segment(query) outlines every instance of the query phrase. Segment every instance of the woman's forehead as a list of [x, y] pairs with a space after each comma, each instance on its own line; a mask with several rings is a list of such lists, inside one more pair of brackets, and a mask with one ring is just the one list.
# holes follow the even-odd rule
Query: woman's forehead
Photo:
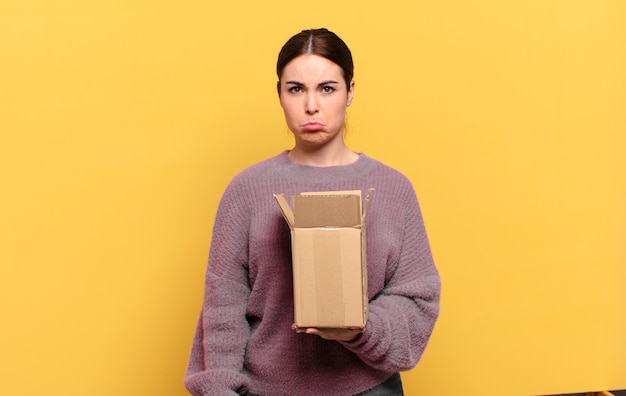
[[295, 58], [286, 65], [283, 71], [282, 80], [296, 80], [302, 82], [307, 82], [333, 80], [339, 81], [342, 77], [342, 70], [337, 64], [323, 57], [316, 55], [302, 55]]

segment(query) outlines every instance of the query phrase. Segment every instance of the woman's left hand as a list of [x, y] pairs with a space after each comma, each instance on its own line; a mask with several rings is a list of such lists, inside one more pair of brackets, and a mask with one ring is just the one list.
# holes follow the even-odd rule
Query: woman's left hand
[[299, 329], [295, 330], [299, 333], [302, 333], [316, 335], [328, 340], [343, 341], [347, 342], [355, 340], [363, 331], [363, 329], [351, 329], [329, 328], [319, 329], [321, 328], [307, 328], [303, 329]]

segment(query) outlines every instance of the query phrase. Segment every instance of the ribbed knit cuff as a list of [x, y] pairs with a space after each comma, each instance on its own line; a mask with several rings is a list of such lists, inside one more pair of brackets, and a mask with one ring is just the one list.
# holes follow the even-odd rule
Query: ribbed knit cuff
[[185, 378], [184, 384], [188, 391], [195, 396], [233, 396], [238, 395], [248, 386], [248, 380], [246, 376], [238, 372], [230, 370], [213, 370], [196, 373]]

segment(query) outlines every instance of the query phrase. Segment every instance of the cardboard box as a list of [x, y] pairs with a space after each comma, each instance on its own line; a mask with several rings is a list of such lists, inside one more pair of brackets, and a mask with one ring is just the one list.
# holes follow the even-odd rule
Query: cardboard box
[[368, 297], [367, 292], [367, 272], [365, 222], [373, 188], [366, 195], [364, 212], [361, 207], [361, 191], [349, 191], [305, 192], [292, 198], [293, 211], [281, 193], [274, 196], [291, 230], [295, 324], [296, 328], [316, 327], [321, 328], [363, 328], [367, 320]]

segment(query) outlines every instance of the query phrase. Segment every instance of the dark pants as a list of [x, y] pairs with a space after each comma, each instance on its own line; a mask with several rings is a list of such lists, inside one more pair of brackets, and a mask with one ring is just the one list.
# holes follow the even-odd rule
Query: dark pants
[[[388, 379], [382, 383], [364, 392], [360, 393], [354, 396], [404, 396], [401, 380], [399, 373], [395, 373]], [[241, 396], [260, 396], [252, 393], [248, 392]], [[323, 396], [323, 392], [319, 395]]]
[[364, 392], [360, 393], [356, 396], [404, 396], [401, 380], [400, 373], [395, 373], [388, 379], [384, 382]]

